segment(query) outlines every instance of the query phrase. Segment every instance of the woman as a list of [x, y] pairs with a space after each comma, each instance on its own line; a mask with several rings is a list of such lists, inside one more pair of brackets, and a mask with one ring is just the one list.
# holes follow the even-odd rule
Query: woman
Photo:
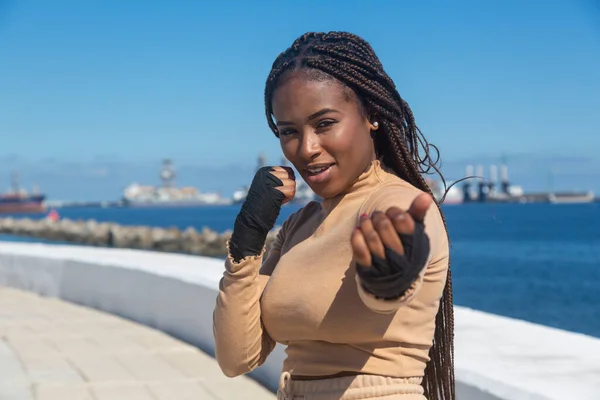
[[266, 235], [275, 223], [281, 205], [294, 198], [295, 178], [292, 170], [284, 167], [262, 168], [256, 173], [246, 200], [237, 216], [214, 314], [214, 329], [217, 361], [226, 375], [231, 377], [250, 372], [262, 364], [278, 342], [287, 346], [278, 397], [285, 400], [382, 399], [420, 400], [454, 399], [453, 346], [453, 321], [448, 241], [445, 223], [439, 205], [432, 207], [431, 191], [421, 174], [434, 166], [425, 145], [426, 158], [420, 157], [418, 143], [424, 143], [410, 110], [367, 42], [347, 32], [305, 33], [275, 60], [266, 84], [265, 103], [268, 124], [280, 141], [283, 153], [322, 201], [309, 203], [286, 220], [267, 254], [264, 249]]

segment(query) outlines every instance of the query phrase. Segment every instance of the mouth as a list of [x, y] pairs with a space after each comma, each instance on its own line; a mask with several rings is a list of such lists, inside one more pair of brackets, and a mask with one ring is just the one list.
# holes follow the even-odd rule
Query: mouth
[[325, 164], [317, 164], [308, 166], [303, 169], [306, 174], [308, 183], [322, 183], [328, 180], [330, 176], [331, 170], [335, 163], [329, 163]]

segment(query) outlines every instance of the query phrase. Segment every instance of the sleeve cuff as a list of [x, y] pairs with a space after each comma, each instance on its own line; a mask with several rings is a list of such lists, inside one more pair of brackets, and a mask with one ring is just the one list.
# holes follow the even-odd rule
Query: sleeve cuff
[[248, 256], [236, 262], [233, 258], [230, 251], [230, 243], [228, 240], [226, 244], [227, 251], [227, 255], [225, 263], [226, 274], [227, 273], [230, 275], [247, 275], [244, 273], [247, 269], [252, 272], [258, 273], [258, 268], [256, 268], [256, 265], [260, 265], [266, 250], [266, 246], [264, 246], [260, 254], [253, 256]]

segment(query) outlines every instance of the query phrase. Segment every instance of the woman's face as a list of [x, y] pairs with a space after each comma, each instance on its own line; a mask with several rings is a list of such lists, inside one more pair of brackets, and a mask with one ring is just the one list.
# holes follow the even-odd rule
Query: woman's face
[[295, 74], [283, 81], [274, 92], [272, 100], [273, 113], [278, 128], [281, 146], [284, 154], [315, 193], [322, 198], [334, 197], [349, 187], [369, 165], [375, 158], [374, 144], [369, 132], [375, 128], [361, 110], [357, 99], [352, 91], [336, 80], [314, 80], [300, 74]]

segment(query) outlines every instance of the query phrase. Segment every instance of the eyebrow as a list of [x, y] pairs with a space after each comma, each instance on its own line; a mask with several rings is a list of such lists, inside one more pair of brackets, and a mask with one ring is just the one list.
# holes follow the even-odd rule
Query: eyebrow
[[[329, 108], [326, 108], [312, 114], [308, 117], [308, 121], [310, 121], [315, 119], [328, 113], [341, 113], [337, 110]], [[289, 125], [293, 125], [293, 123], [288, 121], [278, 121], [276, 125], [280, 126]]]

